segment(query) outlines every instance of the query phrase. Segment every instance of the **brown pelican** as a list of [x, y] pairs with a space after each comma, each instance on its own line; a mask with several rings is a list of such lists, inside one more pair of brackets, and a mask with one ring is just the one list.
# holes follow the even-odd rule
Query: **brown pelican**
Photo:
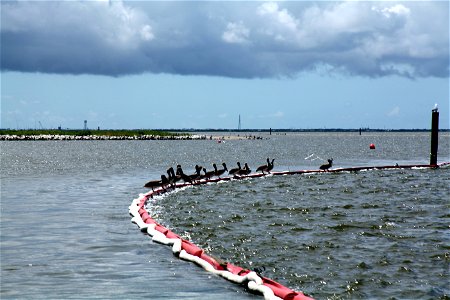
[[240, 170], [239, 170], [237, 174], [240, 175], [249, 175], [247, 174], [251, 173], [251, 171], [247, 163], [245, 163], [244, 168]]
[[188, 182], [192, 184], [192, 180], [191, 177], [185, 174], [184, 173], [181, 166], [182, 165], [178, 165], [177, 167], [177, 171], [176, 173], [184, 182]]
[[176, 175], [174, 171], [173, 167], [170, 167], [167, 171], [168, 176], [168, 180], [171, 185], [175, 184], [177, 181], [181, 180], [181, 176], [180, 175]]
[[204, 179], [209, 179], [215, 175], [215, 171], [211, 171], [207, 172], [206, 168], [203, 168], [204, 175], [201, 175], [201, 178]]
[[333, 160], [332, 158], [330, 159], [328, 159], [328, 163], [326, 164], [321, 165], [320, 168], [322, 170], [329, 170], [327, 169], [331, 168]]
[[238, 168], [234, 168], [228, 171], [228, 174], [232, 175], [240, 171], [238, 170], [241, 170], [241, 166], [240, 162], [237, 162]]
[[261, 171], [264, 174], [265, 171], [268, 172], [268, 169], [270, 165], [270, 160], [271, 159], [267, 158], [267, 163], [266, 165], [262, 165], [257, 168], [256, 171], [257, 172]]
[[148, 182], [143, 186], [147, 188], [152, 188], [152, 190], [157, 187], [163, 187], [164, 189], [164, 185], [170, 184], [168, 179], [165, 175], [161, 175], [161, 180], [153, 180]]
[[201, 166], [197, 165], [195, 167], [195, 173], [188, 176], [192, 179], [190, 180], [196, 180], [201, 179], [202, 175], [201, 176], [201, 172], [203, 168]]
[[214, 175], [219, 177], [225, 173], [225, 171], [228, 171], [227, 167], [225, 163], [222, 163], [223, 169], [217, 169], [216, 163], [215, 165], [214, 163], [213, 166], [215, 170], [215, 171]]
[[268, 165], [267, 172], [271, 173], [269, 172], [272, 170], [274, 166], [274, 160], [276, 159], [272, 159], [271, 163]]

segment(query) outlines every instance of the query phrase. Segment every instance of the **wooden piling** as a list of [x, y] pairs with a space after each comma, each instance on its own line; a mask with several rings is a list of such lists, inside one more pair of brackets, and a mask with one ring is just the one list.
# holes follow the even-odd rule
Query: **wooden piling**
[[438, 142], [439, 122], [439, 113], [437, 108], [436, 108], [432, 110], [432, 116], [431, 137], [431, 144], [430, 161], [430, 165], [437, 165]]

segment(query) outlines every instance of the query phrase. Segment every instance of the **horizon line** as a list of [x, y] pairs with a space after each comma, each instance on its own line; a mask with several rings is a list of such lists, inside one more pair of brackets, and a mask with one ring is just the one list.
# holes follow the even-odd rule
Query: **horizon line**
[[[379, 128], [267, 128], [232, 129], [230, 128], [135, 128], [131, 129], [123, 128], [119, 129], [105, 128], [101, 129], [89, 128], [86, 129], [82, 128], [42, 128], [36, 129], [32, 128], [24, 129], [0, 128], [0, 131], [45, 131], [49, 130], [53, 131], [128, 131], [151, 130], [155, 131], [178, 132], [184, 131], [185, 132], [360, 132], [358, 131], [365, 132], [424, 132], [431, 131], [431, 128], [402, 128], [398, 129], [386, 128], [383, 129]], [[440, 128], [439, 131], [445, 132], [450, 131], [450, 128]]]

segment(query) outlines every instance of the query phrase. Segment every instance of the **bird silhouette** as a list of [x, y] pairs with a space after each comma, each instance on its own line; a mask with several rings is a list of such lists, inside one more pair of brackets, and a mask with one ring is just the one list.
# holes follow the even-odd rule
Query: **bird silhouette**
[[240, 162], [237, 162], [238, 168], [234, 168], [228, 171], [228, 174], [232, 175], [235, 174], [241, 170], [241, 166]]
[[332, 167], [333, 159], [333, 158], [329, 159], [328, 158], [328, 163], [326, 164], [321, 165], [320, 168], [322, 170], [326, 171], [330, 168]]

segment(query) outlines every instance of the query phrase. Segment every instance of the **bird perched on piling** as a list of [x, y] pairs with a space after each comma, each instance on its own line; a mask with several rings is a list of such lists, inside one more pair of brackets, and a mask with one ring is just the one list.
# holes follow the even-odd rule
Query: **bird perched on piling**
[[325, 171], [332, 167], [333, 158], [329, 159], [328, 158], [328, 163], [326, 164], [321, 165], [320, 168], [321, 170], [325, 170]]

